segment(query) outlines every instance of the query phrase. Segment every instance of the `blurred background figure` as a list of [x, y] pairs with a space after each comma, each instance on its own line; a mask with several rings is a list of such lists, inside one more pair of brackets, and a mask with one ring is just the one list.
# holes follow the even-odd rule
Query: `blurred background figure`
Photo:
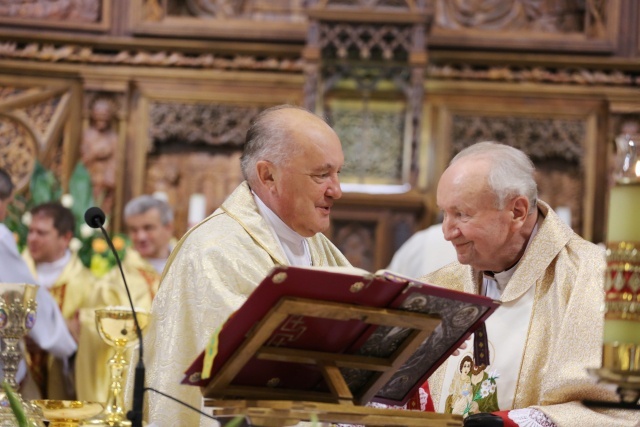
[[[68, 370], [70, 358], [76, 353], [77, 345], [69, 330], [58, 305], [46, 289], [40, 285], [37, 295], [37, 321], [28, 336], [32, 343], [32, 347], [36, 346], [59, 360], [64, 370]], [[8, 206], [12, 200], [14, 187], [11, 178], [5, 170], [0, 168], [0, 283], [36, 283], [26, 264], [19, 254], [13, 233], [2, 223], [6, 218]], [[44, 397], [31, 376], [27, 374], [27, 370], [24, 358], [19, 365], [16, 379], [20, 386], [20, 391], [25, 399], [31, 399]]]
[[[133, 199], [124, 208], [124, 219], [133, 248], [128, 249], [122, 261], [124, 271], [134, 305], [137, 309], [149, 311], [160, 282], [160, 277], [175, 242], [173, 238], [173, 211], [166, 201], [148, 195], [144, 195]], [[112, 351], [98, 335], [95, 324], [95, 309], [110, 306], [120, 306], [129, 308], [129, 302], [119, 269], [115, 266], [112, 270], [99, 280], [90, 297], [90, 309], [82, 310], [80, 314], [81, 328], [77, 361], [77, 373], [84, 379], [78, 388], [78, 399], [105, 402], [108, 393], [109, 379], [107, 363]]]
[[417, 232], [399, 248], [394, 255], [388, 267], [389, 270], [413, 278], [419, 278], [424, 275], [434, 271], [452, 262], [458, 260], [454, 246], [449, 242], [445, 240], [442, 228], [442, 224], [439, 223]]
[[[38, 285], [48, 290], [56, 301], [66, 321], [70, 332], [77, 342], [79, 326], [77, 318], [79, 309], [86, 306], [88, 298], [96, 279], [84, 265], [75, 251], [70, 251], [70, 243], [74, 237], [75, 219], [72, 211], [58, 202], [50, 202], [36, 206], [30, 210], [30, 221], [28, 225], [27, 246], [22, 255]], [[75, 381], [72, 369], [65, 373], [61, 361], [35, 350], [31, 351], [32, 363], [31, 367], [33, 376], [40, 384], [46, 398], [64, 400], [75, 399]]]

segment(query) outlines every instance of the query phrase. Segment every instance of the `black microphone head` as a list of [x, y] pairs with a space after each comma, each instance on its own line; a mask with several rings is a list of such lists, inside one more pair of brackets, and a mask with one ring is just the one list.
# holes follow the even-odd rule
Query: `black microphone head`
[[93, 206], [85, 211], [84, 218], [86, 223], [92, 228], [99, 228], [104, 225], [106, 217], [104, 212], [98, 207]]

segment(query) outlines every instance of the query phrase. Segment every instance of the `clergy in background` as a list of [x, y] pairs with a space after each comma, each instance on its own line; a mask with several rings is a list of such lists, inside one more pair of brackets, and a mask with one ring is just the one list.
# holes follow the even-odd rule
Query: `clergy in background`
[[[36, 295], [37, 309], [37, 319], [35, 325], [28, 333], [28, 337], [41, 349], [61, 360], [67, 361], [76, 353], [77, 345], [68, 328], [59, 306], [45, 287], [39, 287]], [[12, 202], [14, 186], [10, 176], [4, 169], [0, 168], [0, 283], [25, 283], [32, 284], [36, 283], [26, 264], [19, 253], [13, 233], [3, 223], [7, 215], [8, 206]], [[25, 399], [41, 398], [39, 389], [27, 373], [26, 365], [23, 358], [19, 363], [16, 375], [16, 380], [20, 385], [20, 391]], [[2, 367], [0, 362], [0, 376], [4, 376]]]
[[[70, 250], [70, 242], [74, 236], [75, 220], [72, 211], [58, 202], [50, 202], [36, 206], [30, 210], [30, 219], [28, 227], [27, 246], [22, 255], [30, 269], [38, 285], [47, 289], [57, 302], [72, 334], [77, 339], [77, 316], [80, 309], [88, 306], [88, 298], [96, 279], [80, 259], [75, 251]], [[65, 400], [76, 399], [76, 385], [72, 367], [65, 361], [48, 356], [34, 349], [31, 353], [31, 361], [30, 368], [34, 379], [41, 385], [43, 398]]]
[[[152, 302], [158, 290], [161, 275], [172, 248], [173, 230], [173, 211], [166, 201], [148, 195], [144, 195], [133, 199], [126, 204], [124, 211], [124, 220], [133, 248], [128, 249], [122, 262], [124, 272], [134, 305], [139, 310], [150, 311]], [[99, 280], [89, 298], [91, 308], [80, 312], [81, 329], [76, 367], [78, 378], [78, 398], [82, 400], [103, 402], [107, 399], [110, 381], [110, 376], [107, 364], [114, 350], [103, 342], [97, 331], [95, 321], [95, 309], [111, 306], [117, 306], [129, 309], [130, 305], [119, 269], [115, 266]]]

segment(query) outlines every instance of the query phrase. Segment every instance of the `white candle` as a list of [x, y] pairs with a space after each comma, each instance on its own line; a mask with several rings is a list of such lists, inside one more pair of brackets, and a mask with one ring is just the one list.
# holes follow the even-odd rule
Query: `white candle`
[[617, 242], [621, 241], [634, 242], [640, 242], [640, 183], [635, 182], [626, 184], [616, 184], [610, 191], [609, 207], [608, 212], [607, 242]]
[[188, 223], [188, 228], [192, 227], [198, 223], [205, 218], [206, 212], [206, 199], [204, 195], [200, 193], [196, 193], [191, 195], [189, 200]]

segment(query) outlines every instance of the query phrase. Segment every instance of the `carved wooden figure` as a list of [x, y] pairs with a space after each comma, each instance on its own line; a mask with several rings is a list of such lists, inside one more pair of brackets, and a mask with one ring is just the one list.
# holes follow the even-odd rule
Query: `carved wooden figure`
[[81, 159], [91, 175], [94, 201], [108, 214], [112, 211], [114, 200], [114, 195], [116, 183], [116, 151], [118, 144], [118, 132], [114, 128], [115, 111], [113, 102], [105, 98], [97, 98], [91, 106], [89, 127], [84, 131], [81, 148]]

